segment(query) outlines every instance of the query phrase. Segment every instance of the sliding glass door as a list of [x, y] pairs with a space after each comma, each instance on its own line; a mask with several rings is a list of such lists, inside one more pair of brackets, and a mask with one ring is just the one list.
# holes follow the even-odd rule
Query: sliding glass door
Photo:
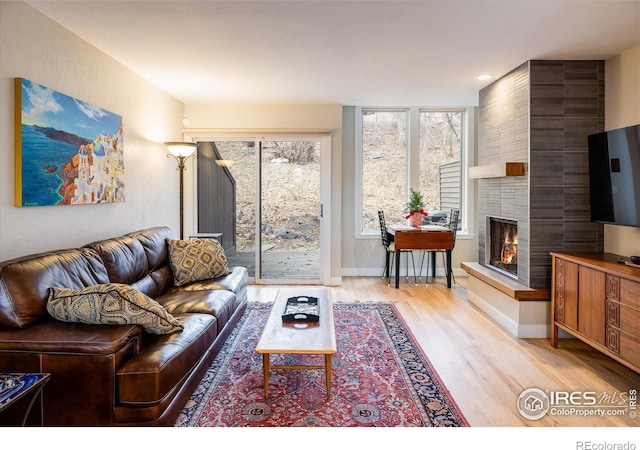
[[[326, 160], [322, 165], [323, 157], [328, 158], [330, 138], [288, 137], [284, 139], [257, 138], [253, 139], [216, 138], [199, 144], [197, 188], [198, 204], [198, 233], [223, 233], [221, 239], [230, 264], [248, 267], [250, 277], [255, 283], [274, 284], [322, 284], [323, 258], [322, 236], [329, 234], [321, 231], [324, 226], [321, 186], [326, 185], [329, 174], [323, 174], [320, 167], [329, 167]], [[330, 250], [325, 242], [324, 255]]]
[[261, 247], [259, 279], [265, 280], [320, 282], [320, 225], [321, 221], [320, 180], [320, 141], [308, 140], [297, 140], [277, 141], [261, 141], [260, 224], [260, 235]]
[[198, 163], [197, 190], [198, 203], [197, 212], [199, 233], [223, 233], [219, 239], [225, 250], [230, 266], [238, 265], [247, 267], [250, 277], [255, 277], [256, 257], [256, 212], [258, 185], [258, 174], [256, 144], [255, 140], [221, 140], [199, 143], [197, 158]]

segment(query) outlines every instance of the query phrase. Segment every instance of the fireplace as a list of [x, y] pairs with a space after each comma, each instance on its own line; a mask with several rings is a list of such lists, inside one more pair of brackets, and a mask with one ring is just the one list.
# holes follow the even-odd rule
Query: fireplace
[[488, 217], [487, 240], [489, 250], [486, 254], [488, 266], [498, 270], [512, 277], [517, 279], [518, 275], [518, 228], [517, 221], [503, 218]]

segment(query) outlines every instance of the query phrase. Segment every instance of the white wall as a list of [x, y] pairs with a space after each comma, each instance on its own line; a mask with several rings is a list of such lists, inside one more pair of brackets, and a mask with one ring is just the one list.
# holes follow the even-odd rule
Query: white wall
[[[640, 124], [640, 46], [636, 46], [605, 62], [605, 129], [610, 130]], [[618, 254], [623, 256], [640, 255], [640, 228], [609, 225], [605, 225], [605, 252]]]
[[[24, 3], [0, 1], [0, 260], [42, 251], [77, 246], [93, 241], [156, 225], [168, 225], [177, 233], [179, 229], [178, 177], [175, 161], [167, 158], [163, 141], [181, 139], [184, 105]], [[125, 203], [68, 206], [14, 207], [14, 126], [14, 77], [30, 80], [123, 116], [126, 195]], [[96, 26], [109, 26], [96, 20]]]

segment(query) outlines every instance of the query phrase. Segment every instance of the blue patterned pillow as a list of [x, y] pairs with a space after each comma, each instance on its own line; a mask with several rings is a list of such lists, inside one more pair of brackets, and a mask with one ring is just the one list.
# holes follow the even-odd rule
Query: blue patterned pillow
[[125, 284], [111, 283], [90, 286], [79, 290], [73, 290], [68, 288], [54, 287], [49, 288], [49, 295], [46, 307], [51, 316], [59, 321], [93, 324], [104, 324], [113, 325], [134, 324], [142, 326], [144, 330], [152, 334], [160, 335], [182, 330], [183, 326], [157, 302], [144, 294]]
[[167, 239], [170, 263], [174, 279], [175, 286], [182, 286], [191, 282], [220, 277], [229, 273], [228, 262], [224, 250], [219, 242], [214, 239], [203, 239], [197, 238], [190, 241]]

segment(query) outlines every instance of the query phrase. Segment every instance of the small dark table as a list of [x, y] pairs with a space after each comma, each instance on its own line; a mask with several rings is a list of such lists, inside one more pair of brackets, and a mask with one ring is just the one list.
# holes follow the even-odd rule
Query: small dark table
[[25, 425], [27, 418], [36, 399], [50, 378], [50, 373], [0, 373], [0, 416], [7, 412], [10, 407], [15, 404], [21, 399], [29, 395], [32, 395], [21, 423], [21, 427]]
[[[388, 233], [394, 236], [394, 241], [396, 250], [404, 249], [413, 250], [437, 251], [444, 250], [446, 253], [446, 266], [447, 288], [451, 288], [451, 278], [452, 274], [451, 261], [451, 253], [454, 246], [454, 232], [446, 227], [435, 225], [424, 225], [420, 227], [414, 227], [403, 225], [389, 225], [387, 228]], [[400, 252], [395, 252], [395, 287], [399, 289], [399, 278]], [[435, 254], [432, 254], [432, 275], [435, 276]]]

